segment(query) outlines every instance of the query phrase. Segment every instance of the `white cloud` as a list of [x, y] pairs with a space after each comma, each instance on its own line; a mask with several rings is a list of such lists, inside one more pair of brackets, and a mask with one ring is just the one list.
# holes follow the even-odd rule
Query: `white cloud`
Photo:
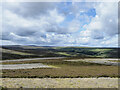
[[[95, 3], [93, 5], [89, 5], [92, 3], [86, 4], [84, 6], [80, 3], [75, 4], [68, 9], [72, 9], [69, 11], [64, 12], [60, 12], [56, 5], [52, 3], [18, 3], [11, 3], [10, 5], [8, 2], [6, 7], [4, 7], [4, 13], [3, 11], [4, 16], [3, 29], [3, 35], [2, 40], [3, 38], [3, 43], [6, 44], [7, 42], [13, 44], [27, 44], [48, 45], [56, 45], [60, 46], [64, 45], [68, 46], [69, 45], [77, 46], [75, 45], [82, 46], [116, 46], [117, 44], [117, 38], [116, 34], [118, 33], [117, 24], [117, 7], [117, 3], [101, 3], [94, 5]], [[96, 12], [96, 17], [93, 17], [86, 14], [81, 15], [81, 13], [83, 13], [87, 12], [90, 8], [95, 8]], [[64, 22], [69, 14], [74, 16], [74, 19], [70, 19], [72, 20], [68, 22]], [[81, 29], [85, 29], [83, 30], [80, 32]], [[85, 24], [88, 23], [90, 24]]]
[[50, 21], [56, 21], [56, 23], [60, 23], [60, 22], [64, 21], [64, 16], [59, 14], [55, 8], [54, 10], [53, 10], [49, 12], [50, 14], [50, 19], [53, 19]]
[[73, 20], [69, 23], [68, 28], [69, 32], [72, 32], [70, 33], [75, 32], [79, 30], [81, 25], [79, 20]]
[[117, 13], [118, 10], [117, 3], [102, 3], [98, 6], [96, 6], [96, 12], [97, 16], [94, 18], [93, 18], [91, 22], [86, 28], [88, 28], [92, 31], [94, 32], [94, 30], [99, 30], [97, 31], [103, 32], [107, 35], [112, 36], [117, 34], [118, 32], [118, 21], [117, 23], [118, 19], [118, 11]]
[[[115, 37], [118, 33], [118, 14], [117, 10], [118, 12], [118, 7], [116, 1], [115, 3], [111, 2], [113, 3], [101, 3], [95, 7], [96, 11], [96, 17], [93, 17], [93, 18], [89, 24], [88, 25], [84, 25], [84, 27], [86, 30], [87, 31], [82, 31], [81, 34], [83, 33], [83, 36], [88, 37], [88, 36], [92, 38], [93, 40], [93, 44], [94, 43], [97, 43], [95, 42], [94, 42], [96, 38], [96, 40], [98, 40], [99, 44], [98, 46], [116, 46], [117, 37], [112, 40], [114, 36]], [[106, 38], [109, 37], [109, 38], [106, 42], [105, 39]], [[97, 39], [101, 39], [102, 40], [99, 40]]]

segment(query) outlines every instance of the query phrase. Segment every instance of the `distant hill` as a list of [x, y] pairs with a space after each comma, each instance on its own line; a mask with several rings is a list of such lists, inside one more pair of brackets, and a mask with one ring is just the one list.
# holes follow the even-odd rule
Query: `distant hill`
[[1, 46], [0, 48], [4, 50], [2, 51], [1, 49], [0, 51], [2, 54], [2, 58], [3, 60], [8, 59], [14, 59], [27, 58], [31, 58], [46, 57], [68, 57], [83, 58], [118, 58], [118, 52], [119, 48], [111, 48], [101, 47], [103, 48], [99, 47], [63, 47], [47, 46], [37, 46], [31, 45], [27, 46], [17, 45], [4, 45], [6, 46]]

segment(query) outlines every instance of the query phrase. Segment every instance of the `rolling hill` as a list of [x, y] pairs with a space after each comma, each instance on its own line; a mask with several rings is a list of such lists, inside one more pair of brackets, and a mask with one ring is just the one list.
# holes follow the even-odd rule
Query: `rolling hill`
[[4, 60], [9, 59], [14, 59], [27, 58], [31, 58], [46, 57], [68, 57], [83, 58], [118, 58], [118, 50], [120, 49], [116, 48], [105, 48], [93, 47], [95, 48], [91, 47], [56, 47], [52, 46], [54, 47], [49, 46], [51, 47], [47, 46], [31, 46], [33, 45], [29, 46], [15, 45], [7, 45], [5, 46], [1, 46], [0, 49], [1, 54], [2, 52], [2, 57], [0, 57]]

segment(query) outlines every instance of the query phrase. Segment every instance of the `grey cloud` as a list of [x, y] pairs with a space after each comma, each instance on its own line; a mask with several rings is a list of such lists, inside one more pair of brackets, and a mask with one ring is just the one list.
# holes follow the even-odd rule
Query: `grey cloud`
[[[103, 31], [104, 32], [108, 35], [110, 36], [114, 36], [114, 35], [118, 34], [118, 24], [117, 19], [118, 19], [117, 15], [113, 16], [109, 15], [105, 17], [102, 19], [103, 29], [102, 27]], [[115, 13], [114, 11], [113, 13]], [[110, 21], [111, 19], [111, 23]]]
[[39, 17], [39, 15], [45, 15], [48, 11], [49, 10], [56, 8], [55, 7], [55, 3], [49, 2], [22, 2], [17, 5], [11, 5], [11, 3], [7, 3], [7, 5], [8, 6], [4, 7], [10, 10], [15, 13], [24, 17], [28, 17], [32, 18]]
[[120, 35], [120, 2], [118, 2], [118, 32]]
[[46, 31], [49, 32], [51, 32], [59, 34], [63, 34], [70, 33], [68, 29], [69, 28], [62, 27], [57, 25], [57, 24], [53, 24], [51, 25], [47, 27], [46, 26]]
[[92, 30], [91, 36], [92, 38], [97, 39], [104, 39], [104, 33], [98, 30], [94, 30], [93, 32]]
[[12, 38], [13, 37], [8, 34], [10, 33], [2, 33], [2, 38], [0, 39], [5, 40], [11, 40]]
[[18, 35], [21, 36], [31, 36], [35, 34], [36, 32], [36, 30], [35, 29], [30, 27], [31, 28], [20, 28], [16, 31], [19, 31], [15, 33]]

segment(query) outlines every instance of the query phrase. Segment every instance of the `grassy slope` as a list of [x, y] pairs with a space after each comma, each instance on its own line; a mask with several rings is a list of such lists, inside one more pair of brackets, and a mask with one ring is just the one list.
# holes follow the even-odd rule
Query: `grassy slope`
[[115, 48], [98, 48], [82, 47], [43, 47], [27, 46], [3, 46], [3, 56], [2, 58], [3, 60], [8, 59], [26, 58], [41, 57], [71, 57], [86, 58], [95, 57], [93, 58], [97, 57], [100, 58], [98, 57], [103, 58], [116, 58], [118, 57], [117, 53], [119, 53], [116, 51], [119, 51]]
[[3, 53], [8, 53], [21, 55], [33, 55], [35, 54], [26, 53], [17, 51], [6, 49], [0, 48], [0, 51], [1, 49]]

